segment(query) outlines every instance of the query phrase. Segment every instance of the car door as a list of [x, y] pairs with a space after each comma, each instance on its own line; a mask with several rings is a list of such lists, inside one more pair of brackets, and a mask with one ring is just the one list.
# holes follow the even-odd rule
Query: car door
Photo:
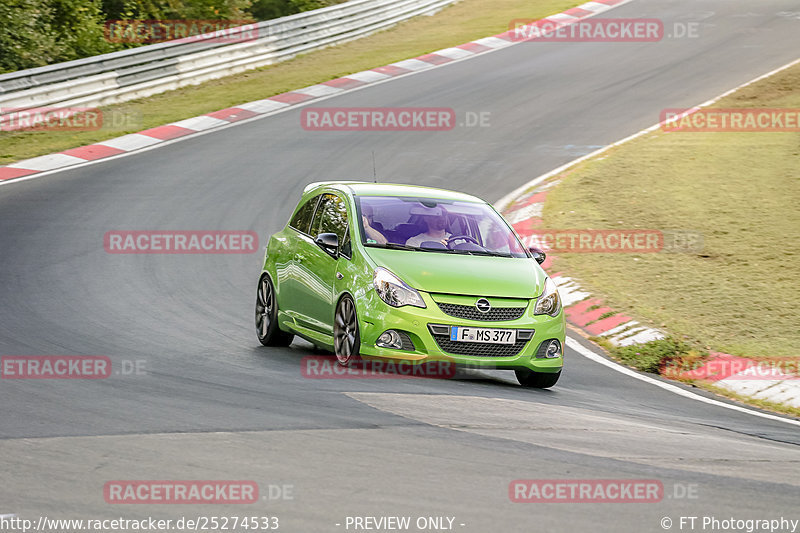
[[303, 203], [297, 208], [289, 223], [285, 233], [287, 242], [280, 248], [286, 252], [280, 255], [280, 261], [276, 261], [276, 268], [278, 291], [278, 307], [291, 316], [296, 320], [300, 317], [297, 303], [304, 292], [301, 277], [298, 273], [298, 252], [310, 239], [311, 226], [314, 214], [321, 195], [317, 195]]
[[296, 272], [299, 277], [298, 292], [295, 306], [306, 326], [331, 335], [334, 310], [333, 294], [338, 260], [330, 255], [314, 242], [314, 238], [321, 233], [333, 233], [338, 236], [340, 244], [344, 244], [348, 225], [347, 209], [345, 201], [337, 195], [330, 193], [322, 194], [314, 216], [308, 236], [298, 242], [296, 265]]

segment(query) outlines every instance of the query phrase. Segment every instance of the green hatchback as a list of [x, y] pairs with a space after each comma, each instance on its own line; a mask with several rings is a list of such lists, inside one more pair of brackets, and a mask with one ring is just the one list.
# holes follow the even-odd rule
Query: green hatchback
[[466, 194], [418, 186], [356, 182], [325, 182], [308, 185], [286, 228], [270, 237], [257, 290], [255, 321], [259, 341], [265, 346], [287, 346], [296, 334], [321, 348], [333, 351], [343, 367], [361, 358], [395, 359], [421, 363], [446, 361], [464, 367], [514, 370], [521, 385], [542, 388], [551, 387], [558, 381], [563, 364], [565, 319], [557, 287], [540, 266], [545, 253], [524, 247], [510, 225], [487, 202]]

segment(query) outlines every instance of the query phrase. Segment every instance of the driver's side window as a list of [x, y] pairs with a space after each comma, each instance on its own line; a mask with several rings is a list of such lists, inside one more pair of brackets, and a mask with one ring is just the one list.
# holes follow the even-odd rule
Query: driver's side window
[[347, 228], [348, 221], [346, 205], [344, 201], [339, 197], [333, 194], [324, 194], [321, 199], [312, 223], [310, 235], [314, 238], [321, 233], [333, 233], [338, 236], [340, 244], [344, 244]]

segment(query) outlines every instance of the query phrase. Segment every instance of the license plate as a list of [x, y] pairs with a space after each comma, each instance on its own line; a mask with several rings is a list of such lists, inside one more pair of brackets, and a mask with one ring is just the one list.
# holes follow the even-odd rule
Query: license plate
[[460, 342], [474, 342], [498, 344], [515, 344], [515, 330], [507, 329], [479, 328], [469, 327], [461, 327], [451, 326], [450, 331], [450, 340]]

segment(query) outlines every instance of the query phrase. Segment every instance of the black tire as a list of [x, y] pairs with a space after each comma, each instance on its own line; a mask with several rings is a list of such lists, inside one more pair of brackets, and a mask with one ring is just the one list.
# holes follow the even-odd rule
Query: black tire
[[357, 315], [355, 305], [350, 295], [346, 295], [342, 297], [337, 306], [334, 318], [334, 352], [340, 365], [346, 367], [354, 361], [360, 360], [359, 352], [360, 350], [360, 334]]
[[543, 373], [525, 369], [519, 369], [514, 371], [520, 384], [524, 387], [545, 389], [554, 386], [560, 378], [561, 371], [554, 373]]
[[274, 347], [281, 346], [288, 346], [292, 342], [294, 335], [285, 332], [279, 329], [277, 319], [278, 307], [274, 287], [269, 276], [263, 275], [260, 280], [258, 285], [255, 312], [256, 331], [258, 339], [262, 345]]

